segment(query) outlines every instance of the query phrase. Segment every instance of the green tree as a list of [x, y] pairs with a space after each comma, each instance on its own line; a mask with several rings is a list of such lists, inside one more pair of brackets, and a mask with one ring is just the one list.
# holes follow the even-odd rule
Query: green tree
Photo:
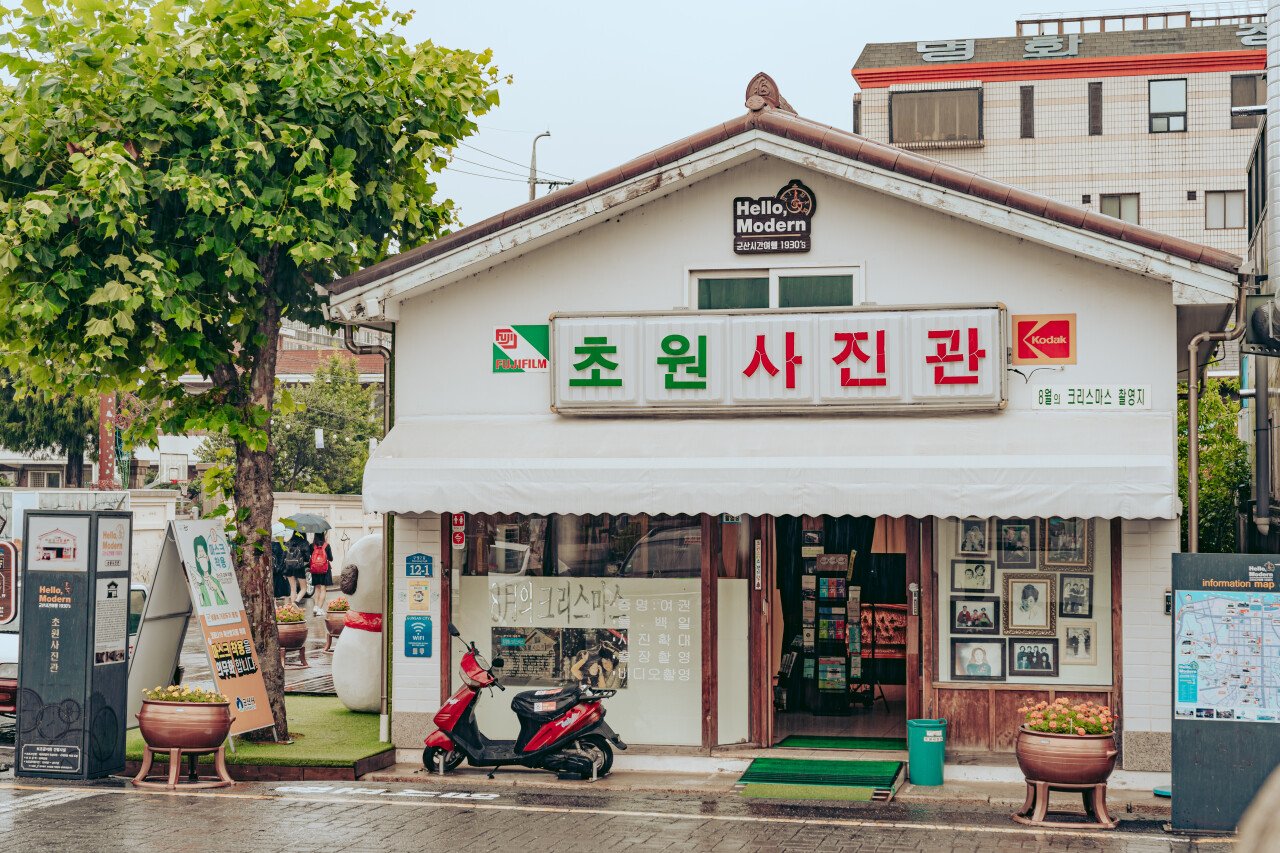
[[[312, 382], [298, 386], [293, 391], [293, 409], [274, 413], [271, 427], [273, 443], [276, 452], [273, 487], [277, 491], [297, 491], [333, 494], [357, 494], [361, 491], [363, 468], [367, 459], [370, 439], [381, 436], [382, 418], [375, 405], [375, 390], [360, 384], [358, 364], [353, 358], [336, 355], [318, 365]], [[224, 435], [210, 436], [199, 448], [198, 457], [205, 462], [217, 462], [219, 449], [231, 449], [230, 439]], [[324, 448], [315, 448], [316, 429], [322, 430]]]
[[43, 390], [29, 390], [23, 379], [0, 366], [0, 446], [21, 453], [38, 453], [44, 451], [65, 455], [66, 463], [64, 482], [67, 487], [82, 488], [85, 458], [97, 443], [99, 398], [72, 393], [55, 393]]
[[[322, 325], [323, 283], [435, 237], [455, 221], [451, 202], [437, 198], [433, 178], [454, 146], [477, 129], [472, 119], [495, 106], [500, 78], [489, 54], [410, 44], [398, 33], [410, 16], [389, 11], [382, 0], [23, 0], [22, 9], [0, 13], [0, 65], [11, 82], [0, 94], [0, 359], [32, 365], [31, 382], [61, 392], [131, 391], [149, 414], [132, 424], [130, 439], [140, 444], [158, 433], [227, 432], [234, 448], [234, 469], [224, 481], [235, 501], [239, 580], [266, 677], [278, 738], [288, 734], [270, 578], [269, 530], [273, 516], [271, 415], [275, 404], [275, 361], [282, 317]], [[212, 388], [201, 395], [184, 394], [177, 379], [190, 372], [209, 378]]]
[[[1199, 551], [1206, 553], [1232, 553], [1237, 551], [1238, 492], [1250, 482], [1250, 467], [1247, 445], [1237, 436], [1237, 418], [1240, 408], [1237, 401], [1238, 379], [1208, 379], [1199, 400], [1200, 466], [1199, 497]], [[1187, 547], [1188, 519], [1187, 515], [1189, 406], [1184, 394], [1179, 399], [1179, 494], [1185, 508], [1181, 521], [1182, 546]]]

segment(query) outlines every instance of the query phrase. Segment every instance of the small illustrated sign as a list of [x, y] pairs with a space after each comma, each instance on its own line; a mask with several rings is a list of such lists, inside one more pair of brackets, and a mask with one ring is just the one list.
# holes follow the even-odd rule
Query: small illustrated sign
[[428, 658], [432, 656], [432, 624], [429, 616], [417, 615], [411, 615], [404, 618], [405, 658]]
[[1044, 410], [1135, 410], [1151, 408], [1151, 390], [1149, 386], [1126, 385], [1097, 385], [1093, 386], [1048, 386], [1037, 389], [1034, 408]]
[[1012, 364], [1017, 365], [1064, 365], [1077, 363], [1076, 342], [1076, 314], [1043, 314], [1039, 315], [1012, 315], [1013, 342]]
[[549, 370], [548, 362], [550, 350], [549, 335], [549, 324], [511, 325], [494, 327], [492, 343], [492, 373], [545, 373]]
[[452, 513], [451, 540], [453, 548], [463, 548], [465, 544], [465, 535], [466, 517], [464, 513]]
[[408, 583], [408, 605], [411, 612], [425, 613], [430, 611], [430, 581], [418, 578], [409, 578]]
[[429, 578], [434, 576], [433, 569], [433, 558], [429, 555], [421, 553], [415, 553], [406, 557], [405, 572], [407, 578]]
[[734, 231], [733, 247], [736, 254], [765, 254], [791, 252], [807, 252], [811, 249], [812, 218], [816, 210], [816, 195], [799, 180], [792, 180], [774, 195], [756, 198], [738, 197], [733, 200], [732, 218]]

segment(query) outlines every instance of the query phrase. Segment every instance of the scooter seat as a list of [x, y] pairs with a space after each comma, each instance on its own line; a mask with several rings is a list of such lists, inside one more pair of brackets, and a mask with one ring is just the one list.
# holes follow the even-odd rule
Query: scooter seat
[[577, 685], [567, 687], [525, 691], [518, 694], [511, 700], [511, 708], [521, 720], [527, 719], [541, 724], [548, 722], [558, 717], [579, 701], [580, 689]]

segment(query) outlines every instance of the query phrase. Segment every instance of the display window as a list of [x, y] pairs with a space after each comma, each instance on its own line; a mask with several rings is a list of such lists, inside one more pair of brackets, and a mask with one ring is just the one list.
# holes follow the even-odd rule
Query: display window
[[[454, 588], [453, 617], [464, 637], [504, 660], [503, 683], [523, 689], [585, 683], [619, 692], [605, 703], [613, 726], [634, 743], [700, 743], [702, 678], [701, 603], [702, 521], [697, 515], [565, 515], [467, 514], [464, 547], [453, 551], [461, 576]], [[499, 730], [511, 717], [499, 703], [486, 703], [479, 711], [482, 728]]]
[[1112, 683], [1112, 609], [1110, 525], [1105, 519], [1053, 518], [956, 518], [939, 520], [935, 567], [938, 608], [938, 680], [956, 682], [1001, 682], [1109, 687]]

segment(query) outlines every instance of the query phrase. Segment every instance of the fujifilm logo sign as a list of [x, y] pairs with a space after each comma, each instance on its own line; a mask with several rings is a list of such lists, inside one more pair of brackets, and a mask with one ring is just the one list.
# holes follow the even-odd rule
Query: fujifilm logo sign
[[811, 245], [812, 217], [817, 208], [814, 192], [798, 180], [792, 180], [774, 196], [754, 198], [737, 196], [733, 202], [734, 252], [740, 254], [756, 254], [810, 251]]

